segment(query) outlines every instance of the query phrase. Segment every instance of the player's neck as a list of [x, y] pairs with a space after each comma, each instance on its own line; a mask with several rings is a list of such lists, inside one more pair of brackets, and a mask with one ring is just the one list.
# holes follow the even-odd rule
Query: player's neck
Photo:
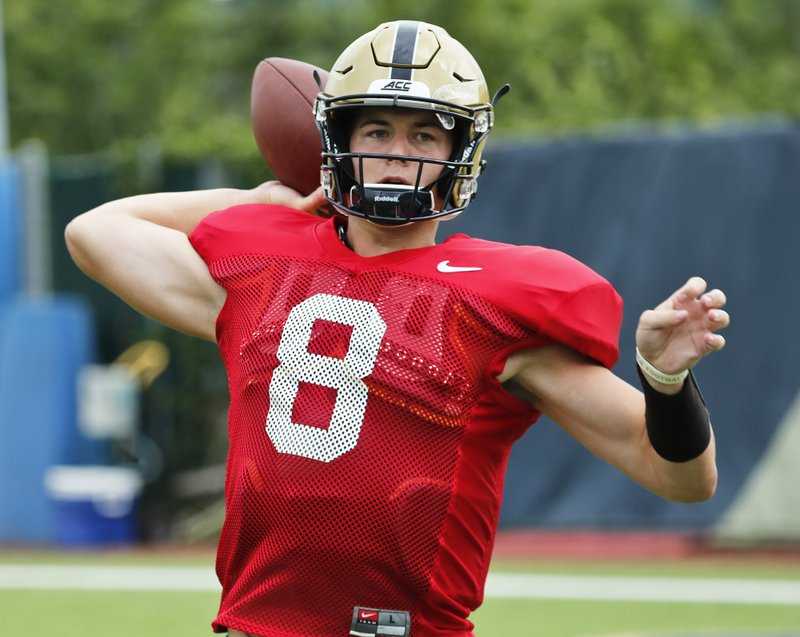
[[356, 217], [349, 217], [347, 227], [347, 241], [352, 250], [361, 256], [370, 257], [400, 250], [427, 247], [435, 244], [438, 221], [425, 221], [412, 223], [401, 227], [384, 227]]

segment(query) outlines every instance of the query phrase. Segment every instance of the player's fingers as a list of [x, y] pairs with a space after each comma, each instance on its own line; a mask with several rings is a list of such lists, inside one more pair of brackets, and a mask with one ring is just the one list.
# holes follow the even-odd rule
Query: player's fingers
[[719, 309], [712, 309], [708, 311], [707, 316], [710, 329], [715, 330], [723, 329], [729, 326], [730, 322], [730, 316], [726, 311]]
[[706, 308], [721, 308], [728, 302], [725, 293], [719, 289], [714, 289], [702, 295], [701, 301]]
[[310, 194], [302, 199], [300, 207], [309, 212], [314, 212], [324, 204], [326, 200], [323, 192], [322, 185]]
[[725, 338], [719, 334], [707, 333], [704, 338], [707, 349], [709, 352], [718, 351], [722, 349], [725, 346], [726, 342]]
[[676, 300], [680, 303], [696, 299], [705, 291], [707, 284], [703, 277], [695, 276], [689, 279], [677, 292], [676, 296]]
[[657, 309], [655, 310], [646, 310], [640, 317], [639, 326], [644, 329], [658, 329], [675, 326], [685, 320], [688, 315], [687, 310], [663, 309]]
[[664, 301], [655, 308], [657, 310], [672, 309], [678, 307], [690, 300], [695, 299], [705, 291], [707, 284], [703, 278], [695, 276], [690, 278], [685, 284], [678, 289]]
[[280, 205], [289, 207], [298, 208], [298, 204], [304, 199], [298, 192], [276, 180], [271, 180], [257, 186], [254, 190], [262, 204]]

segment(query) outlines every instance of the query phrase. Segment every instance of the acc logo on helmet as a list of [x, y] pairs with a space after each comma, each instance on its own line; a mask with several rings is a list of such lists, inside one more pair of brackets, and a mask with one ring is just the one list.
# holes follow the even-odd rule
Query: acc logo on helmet
[[389, 79], [391, 80], [382, 79], [375, 80], [369, 85], [368, 93], [388, 93], [393, 94], [398, 92], [402, 92], [413, 96], [430, 98], [430, 92], [429, 88], [425, 83], [416, 81], [409, 80]]

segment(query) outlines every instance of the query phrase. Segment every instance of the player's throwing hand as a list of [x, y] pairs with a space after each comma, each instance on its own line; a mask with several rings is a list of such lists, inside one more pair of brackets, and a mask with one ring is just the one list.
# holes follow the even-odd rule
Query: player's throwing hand
[[298, 192], [278, 181], [272, 180], [264, 183], [253, 189], [263, 204], [282, 205], [288, 207], [313, 213], [317, 211], [327, 202], [323, 194], [322, 187], [317, 188], [307, 196], [303, 196]]
[[703, 356], [723, 348], [725, 344], [725, 338], [716, 332], [727, 327], [731, 321], [728, 313], [722, 309], [726, 303], [726, 296], [722, 290], [714, 289], [704, 294], [708, 283], [701, 277], [692, 277], [668, 298], [654, 309], [647, 310], [641, 315], [636, 333], [636, 344], [643, 357], [660, 370], [669, 374], [675, 374], [693, 367]]

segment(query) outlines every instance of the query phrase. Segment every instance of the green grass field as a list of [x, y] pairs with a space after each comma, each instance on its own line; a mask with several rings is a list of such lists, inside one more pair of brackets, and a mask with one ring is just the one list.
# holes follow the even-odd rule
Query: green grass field
[[[569, 600], [522, 600], [489, 598], [473, 617], [478, 637], [545, 636], [550, 637], [659, 635], [686, 633], [716, 635], [739, 633], [753, 635], [800, 634], [800, 607], [785, 605], [577, 601]], [[65, 590], [18, 590], [6, 587], [0, 590], [0, 623], [4, 635], [35, 637], [83, 637], [87, 635], [106, 635], [110, 637], [137, 637], [163, 635], [174, 637], [195, 637], [210, 634], [209, 623], [216, 609], [218, 594], [211, 592], [133, 592]], [[701, 562], [602, 562], [537, 561], [494, 564], [493, 571], [539, 574], [650, 576], [735, 578], [796, 580], [800, 588], [800, 569], [797, 562], [715, 561]], [[59, 564], [147, 566], [211, 566], [212, 555], [162, 555], [122, 554], [96, 555], [48, 553], [0, 553], [0, 564]]]

